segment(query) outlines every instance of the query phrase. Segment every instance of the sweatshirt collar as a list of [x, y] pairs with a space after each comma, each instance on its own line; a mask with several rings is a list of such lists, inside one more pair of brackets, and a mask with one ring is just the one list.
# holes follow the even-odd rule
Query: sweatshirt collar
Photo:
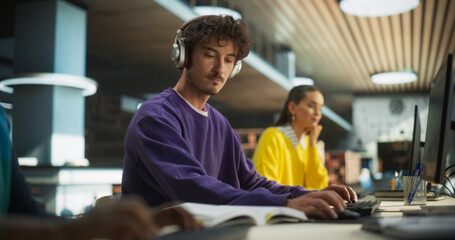
[[[208, 113], [209, 112], [205, 111], [199, 109], [194, 106], [181, 95], [176, 91], [173, 89], [172, 89], [176, 94], [177, 92], [177, 95], [181, 97], [193, 110], [202, 115], [206, 117], [208, 117]], [[205, 110], [205, 108], [203, 109]]]

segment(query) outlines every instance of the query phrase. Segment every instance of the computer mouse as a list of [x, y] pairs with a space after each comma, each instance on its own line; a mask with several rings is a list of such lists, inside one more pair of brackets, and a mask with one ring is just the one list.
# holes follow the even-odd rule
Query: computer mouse
[[336, 214], [337, 212], [338, 218], [336, 219], [358, 219], [360, 217], [360, 213], [351, 210], [345, 209], [344, 212], [339, 212], [335, 209]]

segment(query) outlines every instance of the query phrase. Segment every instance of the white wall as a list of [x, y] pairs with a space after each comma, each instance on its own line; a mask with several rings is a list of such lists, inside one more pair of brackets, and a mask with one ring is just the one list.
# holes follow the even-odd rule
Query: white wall
[[361, 140], [366, 150], [365, 157], [371, 157], [374, 161], [374, 170], [377, 170], [377, 142], [403, 141], [412, 139], [414, 116], [414, 106], [417, 105], [420, 112], [421, 128], [421, 139], [424, 139], [426, 130], [428, 109], [428, 95], [424, 94], [403, 94], [399, 95], [383, 95], [355, 96], [353, 100], [353, 124], [357, 134]]

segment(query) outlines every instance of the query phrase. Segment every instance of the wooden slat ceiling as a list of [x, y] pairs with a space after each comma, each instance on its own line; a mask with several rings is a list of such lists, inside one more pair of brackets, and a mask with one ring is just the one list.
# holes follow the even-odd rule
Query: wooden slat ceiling
[[[298, 73], [313, 78], [326, 97], [326, 105], [349, 121], [351, 113], [352, 94], [394, 93], [428, 91], [430, 82], [447, 53], [455, 51], [455, 0], [422, 0], [417, 9], [396, 16], [368, 18], [352, 16], [344, 13], [340, 10], [337, 0], [231, 0], [230, 3], [241, 11], [245, 20], [267, 36], [269, 40], [288, 46], [295, 52]], [[180, 73], [170, 60], [170, 47], [174, 39], [176, 29], [184, 22], [152, 0], [82, 0], [88, 6], [87, 61], [87, 74], [100, 82], [102, 87], [136, 95], [160, 91], [166, 87], [174, 85]], [[279, 111], [288, 92], [245, 63], [242, 72], [228, 83], [219, 95], [211, 98], [237, 109], [252, 111]], [[389, 86], [373, 84], [370, 80], [370, 75], [378, 72], [399, 70], [412, 70], [418, 74], [418, 80], [412, 83]]]
[[[255, 22], [271, 38], [291, 47], [296, 54], [298, 69], [305, 75], [314, 78], [316, 82], [325, 92], [332, 93], [341, 92], [370, 93], [382, 93], [418, 91], [428, 91], [431, 80], [447, 53], [455, 51], [455, 0], [423, 0], [417, 8], [409, 12], [394, 16], [369, 18], [352, 16], [341, 11], [336, 0], [246, 0], [237, 2], [238, 6], [244, 13], [247, 20]], [[395, 71], [412, 70], [418, 74], [418, 80], [412, 83], [386, 86], [373, 84], [370, 80], [370, 75], [378, 72]]]

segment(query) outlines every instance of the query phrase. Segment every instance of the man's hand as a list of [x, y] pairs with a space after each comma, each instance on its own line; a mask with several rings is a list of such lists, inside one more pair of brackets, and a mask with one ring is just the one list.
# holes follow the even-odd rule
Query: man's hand
[[358, 202], [358, 198], [355, 192], [352, 188], [348, 186], [333, 184], [320, 191], [325, 191], [329, 190], [330, 191], [334, 191], [340, 195], [343, 199], [349, 202]]
[[338, 212], [343, 212], [346, 206], [341, 196], [334, 191], [328, 190], [323, 191], [317, 191], [311, 192], [307, 194], [297, 198], [288, 200], [286, 206], [292, 208], [303, 211], [308, 217], [316, 217], [324, 219], [335, 219], [338, 217], [334, 210], [330, 207], [332, 206], [337, 209]]
[[333, 184], [324, 189], [320, 191], [315, 191], [294, 199], [288, 200], [286, 206], [303, 211], [307, 216], [312, 217], [316, 217], [324, 219], [330, 219], [328, 218], [336, 219], [337, 215], [334, 210], [331, 206], [332, 206], [339, 212], [344, 212], [346, 205], [344, 202], [344, 200], [351, 202], [357, 202], [357, 196], [353, 189], [347, 186]]

